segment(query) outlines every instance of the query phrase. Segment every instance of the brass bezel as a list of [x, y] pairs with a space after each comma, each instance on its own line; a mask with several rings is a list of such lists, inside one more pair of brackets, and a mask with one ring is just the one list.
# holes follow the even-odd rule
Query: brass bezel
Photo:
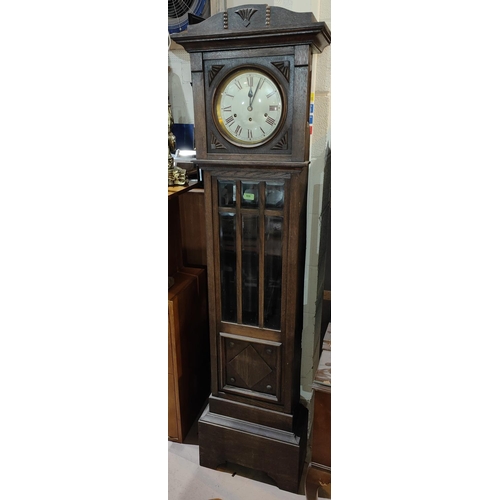
[[[273, 139], [279, 132], [282, 128], [287, 116], [287, 102], [284, 96], [286, 95], [281, 84], [266, 68], [256, 65], [246, 66], [240, 66], [227, 74], [217, 86], [214, 92], [212, 110], [213, 120], [219, 132], [225, 140], [236, 146], [247, 148], [253, 148], [264, 145]], [[222, 96], [221, 90], [229, 81], [233, 79], [239, 74], [244, 74], [250, 71], [259, 73], [272, 81], [279, 91], [282, 105], [282, 112], [279, 123], [274, 132], [269, 136], [258, 142], [251, 142], [247, 140], [237, 139], [226, 132], [226, 128], [223, 124], [224, 121], [220, 112], [220, 103]]]

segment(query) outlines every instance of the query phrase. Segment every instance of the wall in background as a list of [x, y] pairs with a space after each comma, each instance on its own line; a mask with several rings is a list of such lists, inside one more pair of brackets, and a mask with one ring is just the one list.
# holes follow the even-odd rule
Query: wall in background
[[168, 62], [168, 91], [169, 101], [171, 105], [174, 123], [173, 132], [176, 137], [177, 148], [182, 149], [192, 149], [194, 146], [194, 115], [193, 100], [191, 82], [191, 75], [189, 54], [179, 46], [177, 49], [169, 51]]

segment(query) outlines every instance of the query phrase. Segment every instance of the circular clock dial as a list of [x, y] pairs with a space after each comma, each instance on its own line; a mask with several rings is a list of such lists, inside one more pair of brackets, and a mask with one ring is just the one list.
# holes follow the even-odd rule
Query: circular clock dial
[[266, 142], [273, 137], [278, 130], [284, 117], [283, 102], [278, 84], [268, 74], [258, 70], [247, 68], [231, 74], [218, 86], [215, 102], [215, 112], [216, 122], [220, 131], [230, 142], [249, 147], [257, 146]]

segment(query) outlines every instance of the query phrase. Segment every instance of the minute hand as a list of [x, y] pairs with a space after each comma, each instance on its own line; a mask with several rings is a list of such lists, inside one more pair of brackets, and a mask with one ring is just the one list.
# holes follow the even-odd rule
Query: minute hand
[[263, 85], [263, 81], [262, 77], [259, 81], [258, 85], [257, 85], [255, 93], [253, 95], [250, 100], [250, 107], [252, 107], [253, 102], [258, 91], [262, 86]]

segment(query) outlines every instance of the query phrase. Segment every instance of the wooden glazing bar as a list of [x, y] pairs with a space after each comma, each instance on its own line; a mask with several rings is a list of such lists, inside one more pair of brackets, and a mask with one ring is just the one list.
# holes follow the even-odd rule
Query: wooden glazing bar
[[264, 323], [264, 272], [265, 268], [264, 264], [265, 252], [265, 219], [264, 215], [265, 201], [265, 182], [260, 182], [259, 185], [259, 290], [258, 294], [259, 298], [259, 327], [263, 329]]
[[236, 279], [237, 301], [237, 322], [241, 324], [242, 322], [242, 246], [242, 226], [241, 203], [241, 181], [237, 180], [236, 183]]

